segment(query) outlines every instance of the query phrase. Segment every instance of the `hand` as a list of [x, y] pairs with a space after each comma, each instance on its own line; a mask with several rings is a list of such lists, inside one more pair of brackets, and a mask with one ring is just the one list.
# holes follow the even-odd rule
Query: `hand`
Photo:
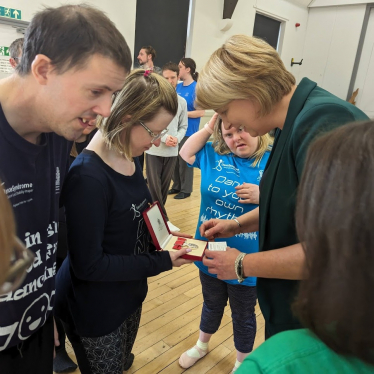
[[54, 317], [53, 319], [54, 327], [54, 351], [53, 358], [55, 358], [56, 354], [55, 346], [56, 347], [60, 345], [58, 332], [57, 328]]
[[176, 147], [178, 144], [178, 140], [177, 138], [170, 135], [168, 135], [167, 139], [166, 137], [165, 145], [171, 147]]
[[239, 203], [247, 204], [251, 203], [252, 204], [259, 204], [259, 186], [255, 184], [247, 183], [242, 183], [244, 184], [235, 187], [237, 196], [241, 199], [238, 200]]
[[240, 233], [240, 229], [238, 225], [235, 221], [231, 220], [212, 219], [205, 222], [200, 226], [199, 231], [201, 236], [205, 237], [209, 240], [213, 240], [216, 238], [222, 238], [231, 237], [235, 235]]
[[189, 260], [181, 258], [181, 256], [182, 256], [192, 251], [191, 250], [190, 248], [182, 248], [182, 249], [174, 251], [169, 251], [169, 253], [172, 263], [173, 267], [180, 267], [181, 265], [188, 264], [193, 262], [193, 260]]
[[212, 274], [216, 274], [219, 279], [235, 279], [237, 278], [235, 270], [235, 261], [237, 257], [241, 252], [234, 248], [227, 247], [225, 251], [210, 251], [206, 248], [203, 259], [203, 264], [208, 267], [208, 271]]

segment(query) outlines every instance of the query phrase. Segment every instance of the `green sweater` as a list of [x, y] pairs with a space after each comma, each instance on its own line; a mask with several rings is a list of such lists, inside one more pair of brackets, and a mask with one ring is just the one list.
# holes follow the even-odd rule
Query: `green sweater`
[[367, 364], [356, 358], [343, 356], [336, 353], [328, 347], [320, 340], [308, 329], [301, 329], [280, 333], [274, 336], [265, 342], [246, 358], [235, 374], [239, 374], [250, 373], [250, 374], [261, 373], [278, 374], [282, 373], [293, 374], [335, 374], [374, 373], [374, 366]]
[[[351, 104], [340, 99], [316, 85], [317, 84], [304, 77], [299, 84], [291, 100], [283, 129], [276, 134], [275, 143], [264, 172], [260, 187], [259, 248], [263, 251], [286, 247], [298, 243], [294, 219], [297, 191], [303, 170], [306, 153], [311, 142], [317, 137], [326, 132], [350, 122], [367, 120], [368, 118], [364, 113]], [[257, 288], [259, 303], [266, 322], [266, 330], [271, 335], [288, 330], [301, 328], [301, 326], [293, 316], [290, 306], [294, 299], [297, 290], [298, 282], [290, 280], [258, 278], [257, 283]]]

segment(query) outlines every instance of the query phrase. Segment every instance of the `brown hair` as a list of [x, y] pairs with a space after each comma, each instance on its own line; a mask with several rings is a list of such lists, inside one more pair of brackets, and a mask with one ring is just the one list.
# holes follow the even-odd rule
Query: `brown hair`
[[38, 54], [43, 54], [50, 58], [57, 72], [61, 74], [72, 68], [79, 69], [84, 68], [91, 57], [95, 54], [99, 54], [110, 59], [125, 70], [130, 71], [132, 62], [130, 50], [123, 36], [117, 29], [112, 21], [102, 12], [88, 5], [81, 4], [79, 5], [66, 5], [56, 8], [47, 8], [35, 15], [32, 19], [26, 31], [22, 58], [20, 64], [16, 67], [19, 74], [24, 76], [30, 72], [32, 63]]
[[6, 275], [10, 265], [11, 256], [15, 242], [16, 235], [15, 232], [15, 225], [13, 211], [10, 203], [5, 193], [4, 189], [0, 186], [0, 287], [3, 283]]
[[[130, 132], [132, 127], [139, 124], [139, 121], [151, 121], [162, 107], [174, 117], [178, 109], [178, 101], [176, 91], [168, 81], [160, 75], [146, 71], [142, 69], [137, 69], [132, 71], [125, 81], [124, 87], [117, 95], [113, 104], [110, 116], [106, 118], [98, 116], [97, 125], [103, 136], [104, 140], [108, 147], [114, 149], [131, 161], [132, 157], [130, 146]], [[131, 120], [125, 121], [126, 116], [131, 116]], [[124, 132], [124, 137], [121, 133]]]
[[9, 48], [9, 53], [10, 57], [14, 59], [18, 58], [23, 48], [24, 38], [18, 38], [12, 42]]
[[304, 325], [313, 331], [322, 341], [339, 354], [352, 355], [374, 365], [374, 322], [373, 318], [374, 304], [373, 292], [374, 282], [374, 228], [374, 121], [370, 122], [349, 124], [318, 138], [309, 148], [298, 194], [296, 214], [296, 229], [306, 255], [306, 270], [309, 277], [301, 283], [294, 309]]
[[245, 35], [235, 35], [228, 39], [226, 43], [213, 53], [201, 72], [196, 88], [196, 106], [202, 109], [212, 109], [216, 111], [227, 105], [232, 101], [238, 99], [247, 99], [257, 101], [260, 105], [259, 116], [264, 116], [270, 113], [274, 105], [278, 103], [281, 99], [291, 91], [296, 82], [294, 76], [287, 71], [277, 51], [263, 40]]
[[167, 63], [162, 67], [162, 71], [169, 70], [175, 72], [177, 75], [178, 77], [179, 73], [179, 68], [177, 64], [173, 62], [169, 62]]
[[196, 65], [195, 61], [191, 58], [182, 58], [180, 61], [185, 67], [190, 69], [190, 74], [194, 80], [196, 83], [199, 77], [199, 73], [197, 72], [196, 71]]
[[[224, 140], [222, 132], [222, 125], [223, 127], [222, 118], [218, 117], [214, 126], [213, 136], [213, 140], [212, 144], [216, 153], [223, 155], [228, 154], [232, 152], [229, 148]], [[258, 137], [258, 145], [255, 153], [250, 157], [254, 159], [252, 166], [254, 167], [259, 165], [263, 156], [267, 151], [271, 151], [273, 140], [271, 136], [267, 134]]]
[[157, 56], [156, 51], [152, 46], [148, 45], [149, 46], [144, 46], [140, 48], [143, 49], [144, 49], [147, 55], [151, 55], [152, 57], [152, 61], [154, 61], [156, 57]]

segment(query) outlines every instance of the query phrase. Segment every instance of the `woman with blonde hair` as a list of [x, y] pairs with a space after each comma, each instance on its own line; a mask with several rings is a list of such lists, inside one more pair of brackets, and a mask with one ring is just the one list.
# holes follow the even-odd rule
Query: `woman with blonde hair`
[[82, 373], [120, 374], [131, 366], [133, 358], [131, 351], [138, 330], [142, 305], [147, 293], [147, 278], [190, 261], [179, 258], [189, 250], [170, 253], [152, 251], [149, 234], [142, 213], [152, 201], [138, 160], [132, 158], [138, 156], [153, 145], [160, 145], [160, 138], [167, 132], [166, 128], [177, 112], [178, 104], [176, 93], [172, 86], [161, 76], [144, 70], [134, 70], [127, 78], [124, 86], [115, 99], [110, 116], [106, 119], [100, 118], [97, 125], [99, 129], [88, 146], [74, 161], [67, 176], [61, 200], [65, 206], [68, 240], [68, 256], [57, 275], [56, 314], [63, 321], [67, 335], [73, 346]]
[[206, 252], [204, 263], [212, 274], [217, 274], [219, 279], [232, 279], [237, 272], [239, 277], [257, 276], [257, 288], [259, 303], [265, 319], [265, 336], [269, 337], [279, 332], [300, 327], [299, 321], [293, 316], [290, 306], [296, 292], [299, 280], [305, 277], [304, 270], [305, 257], [295, 229], [295, 199], [304, 164], [305, 155], [311, 141], [325, 132], [351, 121], [368, 119], [366, 115], [357, 108], [326, 91], [307, 78], [303, 78], [297, 86], [294, 76], [287, 71], [278, 53], [264, 41], [243, 35], [237, 35], [230, 38], [222, 47], [215, 51], [201, 72], [196, 90], [197, 98], [196, 104], [203, 109], [208, 108], [216, 110], [222, 118], [226, 128], [243, 126], [252, 136], [260, 136], [276, 128], [274, 145], [261, 182], [259, 208], [238, 217], [237, 221], [213, 219], [202, 224], [200, 231], [202, 235], [208, 238], [232, 236], [241, 233], [259, 231], [259, 253], [246, 254], [231, 248], [225, 252]]
[[[220, 118], [215, 114], [203, 129], [192, 135], [186, 142], [180, 152], [181, 157], [186, 161], [189, 166], [200, 168], [202, 176], [201, 185], [201, 199], [199, 219], [199, 223], [218, 218], [224, 218], [236, 221], [236, 217], [248, 212], [258, 207], [259, 199], [259, 184], [267, 161], [269, 157], [272, 141], [269, 135], [253, 138], [245, 131], [243, 127], [226, 129]], [[234, 373], [246, 356], [252, 351], [256, 332], [256, 317], [255, 312], [256, 298], [256, 277], [248, 277], [243, 282], [233, 279], [223, 281], [208, 272], [208, 268], [201, 262], [194, 262], [199, 269], [204, 300], [201, 317], [199, 338], [195, 346], [182, 354], [178, 363], [184, 368], [189, 368], [208, 353], [208, 343], [211, 337], [219, 328], [227, 301], [229, 300], [232, 313], [235, 347], [237, 351], [237, 359], [232, 372]], [[258, 237], [256, 232], [249, 234], [240, 234], [228, 239], [220, 239], [216, 241], [227, 241], [228, 246], [237, 248], [246, 253], [253, 253], [258, 251]], [[205, 239], [199, 234], [199, 225], [196, 230], [195, 238]], [[213, 134], [213, 142], [208, 140]]]

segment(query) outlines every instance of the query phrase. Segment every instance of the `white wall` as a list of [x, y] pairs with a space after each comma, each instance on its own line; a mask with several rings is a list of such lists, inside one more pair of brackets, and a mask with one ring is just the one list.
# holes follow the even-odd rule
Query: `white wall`
[[133, 51], [135, 39], [136, 2], [136, 0], [71, 0], [67, 1], [55, 0], [1, 0], [1, 6], [8, 7], [21, 10], [22, 14], [22, 20], [26, 21], [30, 21], [34, 14], [38, 11], [42, 10], [45, 5], [52, 7], [56, 7], [65, 4], [76, 4], [84, 2], [104, 11], [124, 36], [131, 50], [133, 56]]
[[[291, 1], [283, 0], [239, 0], [232, 17], [233, 25], [228, 31], [224, 32], [220, 31], [220, 20], [222, 20], [223, 6], [223, 0], [195, 0], [195, 10], [193, 30], [193, 36], [190, 56], [196, 61], [198, 71], [202, 68], [213, 51], [220, 47], [231, 35], [240, 34], [253, 35], [253, 30], [256, 10], [266, 15], [267, 14], [285, 21], [285, 30], [284, 39], [281, 56], [287, 68], [298, 78], [299, 66], [295, 65], [291, 68], [290, 64], [292, 57], [297, 61], [302, 58], [302, 54], [307, 24], [308, 15], [308, 11], [307, 7]], [[294, 27], [296, 23], [302, 24], [299, 28]]]
[[370, 0], [322, 0], [313, 0], [309, 6], [310, 7], [315, 7], [334, 6], [348, 5], [361, 4], [365, 4], [371, 2]]
[[300, 71], [300, 75], [306, 76], [315, 81], [322, 87], [346, 101], [353, 68], [367, 4], [357, 5], [311, 8], [309, 13], [309, 17], [303, 55], [304, 61]]

